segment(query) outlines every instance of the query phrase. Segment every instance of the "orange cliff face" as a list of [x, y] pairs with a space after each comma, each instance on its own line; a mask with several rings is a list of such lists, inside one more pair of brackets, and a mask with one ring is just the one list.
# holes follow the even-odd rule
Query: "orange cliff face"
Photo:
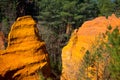
[[19, 17], [16, 22], [12, 25], [11, 30], [8, 37], [8, 45], [6, 49], [0, 53], [0, 80], [8, 80], [6, 79], [13, 80], [39, 80], [39, 76], [38, 71], [41, 71], [45, 77], [48, 77], [50, 74], [50, 70], [48, 54], [45, 47], [45, 43], [41, 40], [38, 34], [38, 30], [36, 26], [36, 23], [31, 16], [26, 16], [22, 17]]
[[[90, 49], [90, 48], [95, 41], [95, 39], [99, 34], [104, 33], [106, 32], [107, 28], [107, 27], [111, 25], [113, 27], [111, 28], [116, 28], [117, 25], [120, 30], [120, 18], [117, 18], [113, 13], [113, 15], [108, 17], [108, 19], [105, 19], [107, 18], [103, 16], [95, 18], [95, 19], [88, 21], [87, 21], [77, 30], [75, 30], [71, 36], [71, 37], [68, 43], [62, 50], [62, 71], [61, 80], [79, 80], [79, 74], [83, 74], [78, 72], [80, 72], [80, 69], [81, 65], [80, 65], [85, 54], [86, 50]], [[96, 80], [96, 78], [91, 79], [94, 80]]]

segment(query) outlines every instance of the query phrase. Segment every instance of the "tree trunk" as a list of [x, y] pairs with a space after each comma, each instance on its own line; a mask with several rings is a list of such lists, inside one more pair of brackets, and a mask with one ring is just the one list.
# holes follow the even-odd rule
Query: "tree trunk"
[[70, 34], [72, 30], [72, 26], [69, 22], [66, 27], [66, 34], [70, 35]]

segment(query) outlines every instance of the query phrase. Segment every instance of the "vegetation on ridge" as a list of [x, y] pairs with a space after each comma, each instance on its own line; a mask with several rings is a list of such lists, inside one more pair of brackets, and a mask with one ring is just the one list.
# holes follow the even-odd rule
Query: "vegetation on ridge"
[[119, 80], [120, 78], [120, 51], [120, 32], [118, 28], [115, 28], [111, 33], [111, 26], [109, 26], [108, 29], [109, 30], [105, 32], [107, 33], [100, 36], [102, 37], [98, 37], [98, 38], [95, 44], [93, 44], [91, 49], [86, 51], [86, 53], [83, 59], [83, 64], [82, 62], [83, 66], [80, 69], [80, 73], [83, 73], [81, 74], [80, 75], [80, 80], [83, 79], [87, 80], [91, 80], [94, 76], [95, 78], [95, 80]]

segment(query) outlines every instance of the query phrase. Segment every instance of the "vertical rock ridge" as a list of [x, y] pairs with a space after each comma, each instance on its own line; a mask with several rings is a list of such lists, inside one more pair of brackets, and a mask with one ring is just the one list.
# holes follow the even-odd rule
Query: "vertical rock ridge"
[[[36, 23], [31, 16], [25, 16], [23, 17], [19, 17], [12, 26], [10, 32], [8, 36], [8, 45], [5, 51], [0, 56], [0, 75], [4, 77], [2, 78], [8, 77], [12, 79], [13, 80], [38, 80], [39, 78], [38, 70], [39, 71], [41, 70], [45, 76], [46, 77], [48, 77], [50, 74], [50, 70], [48, 54], [45, 47], [45, 43], [41, 40], [38, 34], [38, 30], [36, 26]], [[46, 68], [48, 70], [46, 71], [42, 71], [42, 68]]]

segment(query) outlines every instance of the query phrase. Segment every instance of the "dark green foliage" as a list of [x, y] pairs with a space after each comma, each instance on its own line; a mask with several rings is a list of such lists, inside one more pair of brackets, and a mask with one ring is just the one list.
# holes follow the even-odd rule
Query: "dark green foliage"
[[99, 10], [98, 10], [97, 6], [93, 0], [93, 2], [89, 0], [90, 1], [83, 0], [82, 2], [78, 0], [71, 0], [73, 1], [69, 0], [40, 0], [39, 5], [40, 5], [39, 9], [40, 7], [40, 15], [39, 19], [46, 21], [46, 24], [51, 25], [53, 25], [53, 27], [57, 26], [57, 27], [61, 26], [60, 27], [64, 26], [62, 27], [66, 27], [67, 24], [72, 24], [74, 28], [75, 27], [78, 27], [86, 20], [93, 18], [97, 16]]
[[115, 6], [114, 10], [116, 15], [120, 16], [120, 0], [113, 0], [115, 4]]
[[57, 75], [60, 75], [61, 71], [61, 51], [63, 46], [65, 46], [70, 36], [71, 35], [66, 34], [67, 25], [70, 24], [72, 27], [72, 29], [77, 28], [86, 20], [92, 19], [98, 15], [98, 11], [99, 11], [95, 2], [90, 0], [82, 0], [84, 1], [76, 0], [35, 0], [38, 2], [39, 10], [40, 11], [39, 14], [38, 18], [42, 26], [44, 26], [44, 28], [48, 30], [44, 35], [43, 32], [46, 32], [42, 30], [41, 33], [42, 31], [43, 40], [45, 40], [47, 46], [47, 50], [48, 50], [50, 56], [52, 69], [56, 72]]
[[111, 1], [113, 0], [97, 0], [98, 7], [100, 11], [100, 15], [108, 16], [112, 14], [113, 12], [114, 14], [114, 10], [115, 6], [114, 2]]
[[[48, 27], [44, 29], [50, 30], [50, 32], [48, 31], [44, 34], [42, 33], [43, 38], [45, 41], [47, 45], [47, 49], [49, 53], [51, 62], [51, 66], [54, 72], [56, 72], [57, 75], [60, 75], [61, 71], [61, 50], [62, 48], [66, 43], [69, 38], [70, 35], [68, 35], [66, 34], [67, 24], [71, 24], [73, 29], [74, 28], [79, 27], [83, 22], [84, 21], [86, 20], [94, 17], [98, 15], [94, 13], [96, 11], [97, 13], [97, 7], [93, 7], [96, 6], [90, 2], [82, 2], [78, 0], [39, 0], [35, 0], [38, 2], [39, 8], [39, 13], [40, 15], [38, 17], [39, 20], [44, 27]], [[46, 31], [42, 31], [40, 32], [44, 32]]]
[[111, 79], [115, 80], [119, 80], [120, 79], [119, 74], [120, 76], [120, 32], [118, 28], [119, 27], [115, 28], [112, 32], [112, 33], [109, 32], [107, 33], [108, 37], [108, 43], [106, 45], [108, 52], [110, 55], [111, 60], [110, 62], [109, 69], [110, 73], [111, 77], [110, 75]]
[[[104, 54], [106, 50], [103, 48], [105, 45], [102, 41], [101, 43], [99, 39], [95, 41], [97, 41], [97, 43], [93, 44], [91, 49], [86, 51], [86, 52], [83, 58], [82, 65], [80, 69], [80, 80], [84, 79], [87, 80], [92, 80], [92, 77], [95, 77], [99, 80], [100, 78], [99, 72], [101, 72], [101, 66], [100, 68], [101, 63], [105, 62], [107, 65], [107, 58], [102, 56], [104, 55]], [[103, 73], [104, 75], [104, 70], [102, 71]], [[91, 74], [93, 76], [88, 76]]]
[[15, 12], [16, 4], [16, 0], [0, 0], [0, 14], [2, 14], [2, 19], [6, 18], [6, 17], [10, 19], [8, 20], [14, 20], [15, 18], [15, 14], [16, 10]]
[[6, 38], [7, 37], [10, 29], [11, 24], [12, 24], [15, 19], [15, 13], [16, 11], [15, 10], [16, 6], [15, 8], [16, 4], [16, 0], [0, 0], [0, 32], [2, 30], [4, 33]]
[[89, 51], [87, 50], [83, 58], [82, 63], [80, 67], [79, 80], [84, 80], [82, 79], [89, 80], [90, 80], [90, 77], [88, 76], [89, 72], [88, 68], [90, 67], [92, 62], [91, 57], [91, 55]]

